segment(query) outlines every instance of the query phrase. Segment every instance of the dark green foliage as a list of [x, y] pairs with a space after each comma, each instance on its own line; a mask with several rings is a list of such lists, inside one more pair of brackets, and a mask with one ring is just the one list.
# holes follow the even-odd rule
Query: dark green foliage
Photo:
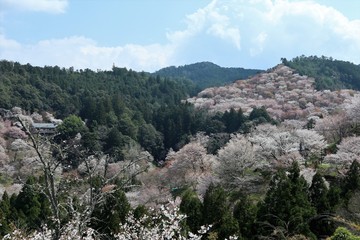
[[163, 133], [164, 141], [164, 147], [167, 149], [172, 148], [177, 150], [188, 141], [188, 137], [190, 134], [194, 134], [199, 130], [199, 126], [194, 125], [197, 121], [196, 119], [195, 110], [193, 106], [189, 104], [182, 104], [178, 105], [174, 105], [166, 107], [161, 107], [155, 115], [153, 120], [153, 124], [157, 130]]
[[223, 239], [227, 238], [232, 235], [238, 234], [239, 228], [238, 223], [231, 213], [228, 201], [228, 193], [220, 186], [214, 186], [212, 183], [208, 188], [205, 194], [203, 204], [203, 223], [206, 225], [212, 224], [213, 226], [211, 230], [213, 232], [217, 232], [219, 239]]
[[135, 140], [136, 140], [137, 134], [137, 127], [134, 122], [132, 118], [128, 115], [130, 114], [121, 114], [123, 115], [119, 116], [118, 125], [118, 129], [122, 134], [127, 136]]
[[83, 122], [80, 117], [74, 115], [70, 115], [64, 119], [62, 124], [60, 124], [57, 128], [57, 130], [59, 134], [61, 139], [65, 140], [73, 138], [79, 133], [79, 134], [83, 134], [86, 133], [87, 129], [87, 128]]
[[334, 184], [331, 184], [327, 196], [330, 207], [330, 211], [333, 212], [334, 212], [340, 203], [341, 201], [341, 188]]
[[[220, 223], [217, 231], [219, 239], [226, 239], [230, 237], [228, 236], [238, 235], [239, 233], [239, 227], [238, 222], [233, 216], [230, 211], [227, 211], [220, 219]], [[216, 229], [216, 225], [215, 228], [213, 229]]]
[[203, 209], [204, 223], [207, 224], [213, 224], [218, 222], [222, 215], [223, 217], [228, 210], [227, 199], [227, 195], [225, 191], [222, 187], [211, 184], [208, 188], [205, 194], [203, 204]]
[[100, 151], [102, 147], [99, 140], [99, 135], [97, 132], [93, 132], [87, 131], [82, 135], [81, 140], [81, 142], [82, 146], [86, 149], [86, 151], [94, 153]]
[[351, 165], [350, 168], [346, 174], [343, 184], [342, 193], [345, 198], [348, 199], [350, 198], [353, 192], [360, 189], [360, 163], [356, 160], [354, 160]]
[[265, 107], [256, 108], [255, 106], [251, 112], [249, 116], [249, 120], [252, 121], [253, 121], [258, 124], [265, 123], [271, 123], [273, 121], [269, 114], [267, 112], [265, 108]]
[[314, 175], [311, 186], [309, 189], [309, 196], [311, 203], [317, 210], [317, 215], [311, 218], [309, 225], [312, 232], [319, 238], [322, 236], [329, 236], [334, 233], [336, 224], [333, 220], [332, 215], [335, 211], [336, 206], [339, 202], [339, 193], [334, 182], [328, 189], [322, 176], [318, 172]]
[[306, 124], [306, 129], [308, 129], [309, 130], [314, 128], [316, 123], [314, 119], [312, 118], [308, 120]]
[[105, 140], [105, 142], [104, 151], [112, 156], [115, 161], [123, 160], [123, 155], [122, 151], [123, 147], [131, 141], [131, 139], [127, 136], [123, 135], [117, 128], [113, 128], [108, 134]]
[[199, 230], [202, 224], [203, 220], [203, 215], [202, 210], [203, 206], [196, 193], [191, 190], [188, 190], [184, 192], [182, 196], [182, 200], [180, 206], [180, 211], [185, 214], [186, 214], [187, 218], [186, 219], [186, 223], [189, 228], [191, 232], [195, 233]]
[[[116, 128], [121, 134], [137, 140], [140, 126], [148, 124], [154, 126], [157, 133], [156, 140], [161, 140], [160, 135], [164, 136], [162, 144], [157, 142], [156, 146], [150, 146], [145, 140], [146, 148], [151, 150], [157, 160], [165, 156], [161, 145], [166, 145], [165, 151], [171, 147], [180, 146], [182, 141], [186, 141], [187, 135], [195, 131], [195, 124], [190, 122], [196, 119], [190, 117], [194, 111], [184, 111], [187, 107], [183, 107], [180, 101], [191, 95], [195, 94], [195, 86], [191, 81], [166, 79], [158, 77], [155, 78], [146, 73], [139, 73], [123, 68], [114, 67], [111, 71], [101, 71], [95, 72], [88, 69], [76, 71], [57, 67], [35, 67], [7, 61], [0, 61], [0, 106], [7, 109], [18, 106], [29, 112], [35, 111], [39, 112], [46, 111], [54, 112], [58, 118], [64, 118], [70, 115], [77, 115], [86, 122], [87, 127], [99, 137], [98, 141], [105, 141], [105, 136], [111, 128]], [[163, 108], [168, 110], [165, 117], [173, 116], [164, 126], [156, 125], [156, 121], [163, 118]], [[59, 129], [65, 138], [73, 134], [73, 128]], [[175, 130], [179, 130], [176, 136], [170, 136]], [[183, 127], [178, 129], [180, 122]], [[175, 119], [180, 116], [180, 120]]]
[[360, 240], [360, 236], [357, 236], [352, 233], [347, 229], [343, 227], [338, 227], [335, 232], [329, 239], [332, 240]]
[[0, 202], [0, 238], [1, 238], [11, 231], [10, 225], [11, 223], [11, 208], [10, 199], [6, 191], [3, 194], [2, 199]]
[[308, 220], [317, 213], [312, 206], [308, 198], [308, 187], [306, 182], [302, 176], [301, 178], [299, 167], [295, 160], [287, 175], [283, 170], [279, 170], [270, 182], [270, 187], [263, 202], [259, 204], [258, 220], [262, 227], [262, 234], [268, 235], [276, 229], [281, 229], [281, 231], [276, 231], [283, 236], [289, 236], [297, 234], [302, 234], [310, 237], [312, 234], [309, 229]]
[[13, 210], [15, 210], [14, 214], [9, 218], [21, 224], [17, 227], [32, 229], [40, 228], [42, 224], [47, 223], [48, 219], [50, 215], [50, 204], [48, 200], [45, 195], [39, 192], [36, 185], [37, 183], [35, 178], [30, 177], [25, 184], [22, 189], [18, 196], [14, 198], [11, 204]]
[[317, 90], [326, 90], [324, 89], [335, 90], [344, 89], [348, 88], [356, 90], [360, 90], [360, 66], [352, 63], [333, 59], [322, 56], [323, 57], [311, 56], [308, 57], [304, 56], [300, 56], [288, 61], [286, 59], [282, 59], [284, 64], [296, 70], [299, 74], [314, 77]]
[[147, 208], [143, 205], [138, 205], [134, 210], [134, 217], [137, 219], [139, 219], [145, 215], [149, 215], [148, 214]]
[[318, 173], [316, 173], [313, 178], [311, 186], [309, 189], [309, 192], [310, 200], [312, 204], [316, 209], [318, 214], [320, 213], [329, 212], [330, 210], [330, 205], [328, 197], [328, 189], [326, 186], [322, 176]]
[[213, 86], [220, 86], [225, 84], [230, 83], [236, 80], [245, 79], [249, 77], [258, 73], [262, 72], [262, 70], [253, 69], [235, 68], [224, 68], [210, 62], [203, 62], [177, 67], [173, 66], [161, 69], [153, 74], [158, 75], [166, 77], [189, 79], [195, 83], [202, 89]]
[[360, 189], [360, 163], [356, 160], [354, 160], [351, 165], [349, 170], [346, 175], [345, 180], [345, 191], [353, 191], [359, 189]]
[[225, 131], [228, 133], [232, 133], [238, 131], [243, 125], [247, 119], [244, 115], [241, 109], [240, 109], [237, 111], [236, 111], [232, 108], [231, 107], [230, 111], [226, 111], [223, 115], [222, 117], [222, 121], [224, 124], [226, 128]]
[[92, 215], [91, 227], [92, 227], [101, 233], [109, 234], [111, 233], [115, 233], [119, 232], [119, 228], [120, 228], [119, 224], [124, 223], [127, 215], [130, 210], [130, 205], [128, 201], [124, 192], [118, 189], [111, 193], [105, 193], [105, 201], [100, 203], [96, 205], [94, 211]]
[[138, 141], [143, 148], [148, 151], [153, 155], [155, 159], [161, 159], [164, 153], [163, 137], [161, 133], [156, 130], [153, 125], [149, 124], [144, 124], [139, 127], [138, 136]]
[[[232, 108], [228, 111], [221, 115], [219, 113], [211, 118], [211, 122], [208, 122], [207, 125], [213, 125], [217, 123], [221, 126], [218, 131], [209, 131], [205, 130], [206, 133], [217, 133], [225, 131], [227, 133], [232, 133], [236, 132], [249, 133], [251, 126], [255, 126], [260, 124], [267, 123], [275, 124], [276, 122], [269, 115], [264, 107], [260, 108], [254, 108], [250, 113], [249, 117], [245, 116], [242, 109], [236, 110]], [[220, 124], [222, 123], [223, 127]]]
[[236, 204], [233, 211], [234, 218], [237, 220], [239, 228], [240, 234], [243, 238], [248, 239], [250, 239], [255, 235], [256, 231], [255, 225], [256, 219], [257, 209], [255, 205], [249, 200], [247, 196], [241, 194], [240, 198]]
[[211, 134], [208, 142], [206, 147], [209, 154], [217, 154], [218, 150], [224, 146], [230, 139], [230, 134], [226, 133], [218, 133], [216, 134]]

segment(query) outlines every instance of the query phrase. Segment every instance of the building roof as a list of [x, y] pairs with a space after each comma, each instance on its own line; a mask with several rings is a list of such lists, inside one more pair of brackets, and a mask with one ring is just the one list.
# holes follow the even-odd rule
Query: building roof
[[56, 127], [57, 126], [53, 123], [34, 123], [32, 124], [34, 128], [39, 129], [55, 129]]

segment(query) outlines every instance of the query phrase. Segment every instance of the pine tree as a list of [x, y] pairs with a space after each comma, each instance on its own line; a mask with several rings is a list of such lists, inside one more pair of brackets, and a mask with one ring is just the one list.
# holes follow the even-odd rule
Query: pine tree
[[328, 189], [326, 186], [322, 176], [318, 173], [316, 173], [313, 178], [311, 186], [309, 189], [309, 194], [312, 205], [317, 209], [317, 213], [322, 213], [327, 212], [330, 210], [330, 206], [328, 198]]
[[256, 206], [252, 204], [250, 200], [244, 195], [242, 195], [236, 204], [233, 211], [233, 215], [236, 220], [237, 220], [241, 236], [248, 239], [255, 235], [254, 229], [255, 225], [257, 210]]
[[3, 194], [2, 199], [0, 203], [0, 238], [1, 238], [10, 232], [10, 216], [11, 210], [10, 199], [6, 191]]
[[214, 224], [218, 222], [222, 215], [223, 217], [228, 210], [228, 208], [226, 198], [226, 193], [222, 187], [218, 186], [214, 186], [212, 183], [208, 188], [205, 194], [203, 204], [203, 211], [204, 223], [207, 224]]
[[312, 207], [308, 197], [308, 187], [305, 179], [301, 176], [298, 163], [295, 160], [288, 173], [282, 170], [278, 171], [270, 183], [270, 187], [265, 197], [264, 201], [260, 203], [258, 215], [258, 221], [263, 224], [262, 234], [268, 235], [275, 232], [281, 237], [294, 235], [297, 234], [303, 234], [307, 236], [313, 235], [309, 229], [308, 220], [315, 215], [316, 210]]
[[339, 204], [341, 200], [341, 190], [337, 185], [331, 184], [327, 196], [331, 211], [334, 212], [336, 208]]
[[117, 233], [120, 227], [119, 223], [124, 223], [127, 215], [130, 210], [130, 205], [128, 201], [124, 192], [118, 189], [111, 193], [104, 193], [105, 198], [104, 202], [100, 202], [96, 205], [92, 215], [92, 219], [91, 226], [93, 228], [99, 232], [104, 234]]
[[15, 208], [18, 210], [20, 217], [24, 217], [26, 222], [27, 227], [32, 228], [36, 228], [41, 226], [41, 218], [40, 220], [41, 210], [40, 195], [36, 190], [35, 183], [35, 179], [32, 177], [30, 177], [25, 184], [16, 199]]
[[202, 209], [203, 205], [198, 197], [195, 192], [191, 190], [188, 190], [183, 194], [182, 199], [180, 206], [180, 211], [185, 214], [187, 215], [186, 222], [187, 226], [189, 227], [191, 232], [197, 232], [200, 228], [202, 224], [203, 219], [202, 214], [203, 216]]
[[239, 233], [239, 226], [237, 221], [232, 215], [230, 211], [226, 211], [224, 215], [221, 218], [220, 224], [218, 228], [218, 235], [219, 239], [227, 239], [231, 236], [237, 236]]
[[345, 194], [352, 192], [356, 190], [360, 189], [360, 163], [356, 160], [354, 160], [351, 165], [349, 170], [346, 175], [344, 182], [344, 186], [343, 190]]
[[227, 194], [221, 186], [215, 186], [211, 184], [207, 190], [204, 197], [203, 206], [203, 214], [204, 224], [209, 224], [213, 225], [211, 229], [212, 232], [216, 232], [219, 239], [224, 239], [230, 236], [234, 235], [238, 235], [239, 229], [238, 224], [236, 220], [232, 215], [228, 203], [227, 198]]

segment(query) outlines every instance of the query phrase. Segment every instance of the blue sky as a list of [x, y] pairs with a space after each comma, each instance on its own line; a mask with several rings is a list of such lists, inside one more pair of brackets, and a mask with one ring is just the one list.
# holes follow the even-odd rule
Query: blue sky
[[94, 70], [101, 69], [111, 69], [112, 65], [129, 68], [139, 71], [154, 71], [164, 67], [173, 65], [177, 66], [202, 61], [211, 61], [222, 66], [268, 69], [279, 63], [281, 57], [291, 58], [301, 55], [323, 55], [360, 64], [360, 1], [356, 0], [229, 0], [50, 0], [0, 0], [0, 58], [39, 66], [50, 65], [57, 65], [61, 67], [89, 68]]

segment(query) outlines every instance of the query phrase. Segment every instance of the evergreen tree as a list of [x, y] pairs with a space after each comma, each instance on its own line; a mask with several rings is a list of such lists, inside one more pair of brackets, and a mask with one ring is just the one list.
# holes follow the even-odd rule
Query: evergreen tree
[[222, 217], [221, 215], [220, 223], [217, 231], [219, 239], [227, 239], [231, 236], [238, 236], [239, 234], [239, 226], [237, 221], [233, 216], [229, 210], [225, 212], [225, 213]]
[[360, 163], [356, 160], [354, 160], [351, 165], [350, 168], [346, 174], [344, 181], [344, 186], [343, 190], [345, 194], [351, 193], [352, 192], [358, 189], [360, 189]]
[[235, 205], [233, 212], [234, 218], [237, 220], [239, 228], [240, 233], [243, 238], [248, 239], [252, 238], [255, 234], [255, 226], [257, 210], [256, 206], [252, 204], [250, 200], [244, 195], [243, 194]]
[[205, 194], [203, 204], [203, 214], [204, 224], [213, 225], [211, 231], [217, 233], [219, 239], [223, 239], [227, 238], [232, 235], [237, 235], [239, 230], [238, 224], [236, 220], [232, 215], [228, 203], [227, 198], [227, 194], [223, 188], [219, 186], [214, 186], [212, 183], [208, 188]]
[[272, 120], [270, 116], [267, 112], [265, 108], [265, 107], [256, 108], [255, 106], [251, 112], [249, 116], [249, 120], [252, 121], [253, 121], [259, 124], [269, 122], [273, 121]]
[[91, 227], [102, 233], [106, 234], [115, 233], [119, 232], [120, 223], [124, 223], [127, 215], [130, 210], [130, 205], [128, 201], [124, 192], [118, 189], [111, 193], [104, 193], [105, 201], [101, 202], [96, 205], [92, 215]]
[[326, 186], [322, 176], [318, 173], [316, 173], [313, 178], [311, 186], [309, 189], [309, 194], [312, 205], [317, 209], [317, 213], [322, 213], [327, 212], [330, 210], [330, 206], [328, 196], [328, 189]]
[[228, 210], [226, 195], [225, 191], [222, 187], [211, 184], [208, 188], [204, 196], [203, 207], [203, 211], [204, 223], [207, 224], [216, 224], [225, 214]]
[[163, 138], [162, 134], [155, 129], [153, 125], [149, 124], [144, 124], [140, 126], [138, 133], [138, 140], [141, 146], [146, 150], [150, 152], [155, 159], [160, 159], [164, 151]]
[[203, 205], [202, 204], [196, 193], [191, 190], [188, 190], [183, 194], [182, 199], [180, 206], [180, 211], [185, 214], [187, 215], [186, 222], [187, 226], [189, 227], [191, 232], [197, 232], [200, 228], [202, 224], [203, 220], [202, 214], [203, 216], [202, 209]]
[[327, 196], [330, 208], [331, 211], [334, 212], [339, 204], [341, 200], [341, 190], [337, 185], [333, 184], [331, 184]]
[[16, 199], [15, 203], [15, 207], [18, 213], [18, 217], [24, 219], [28, 228], [34, 229], [40, 227], [43, 222], [49, 217], [50, 213], [50, 207], [48, 202], [45, 196], [44, 196], [37, 190], [36, 185], [36, 181], [34, 177], [30, 177], [25, 184]]
[[1, 238], [11, 231], [10, 224], [10, 216], [11, 210], [10, 199], [6, 191], [3, 194], [2, 199], [0, 203], [0, 238]]
[[245, 115], [243, 113], [242, 109], [240, 109], [236, 112], [234, 108], [231, 108], [230, 111], [227, 111], [223, 114], [222, 119], [221, 119], [224, 124], [226, 128], [225, 131], [228, 133], [232, 133], [238, 131], [242, 126], [245, 123], [246, 119]]
[[258, 221], [263, 224], [262, 234], [268, 235], [274, 232], [274, 229], [281, 237], [299, 234], [303, 234], [307, 236], [313, 235], [309, 229], [308, 220], [315, 215], [316, 210], [312, 207], [308, 197], [308, 187], [306, 181], [300, 174], [298, 163], [294, 161], [290, 169], [288, 175], [284, 170], [279, 170], [272, 179], [270, 183], [270, 187], [266, 195], [264, 200], [260, 205], [258, 215]]
[[130, 138], [129, 137], [122, 134], [117, 128], [113, 128], [108, 134], [105, 140], [104, 152], [109, 154], [117, 161], [121, 160], [123, 159], [123, 155], [122, 150], [126, 144], [130, 142]]

